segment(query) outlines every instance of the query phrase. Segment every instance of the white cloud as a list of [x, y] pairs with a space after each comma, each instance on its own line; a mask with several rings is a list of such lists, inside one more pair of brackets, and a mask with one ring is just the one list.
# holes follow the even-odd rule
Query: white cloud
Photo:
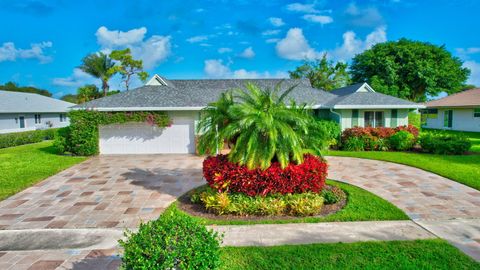
[[387, 40], [385, 27], [379, 27], [369, 34], [367, 36], [364, 41], [357, 38], [355, 33], [352, 31], [348, 31], [343, 34], [343, 42], [341, 46], [329, 52], [332, 57], [339, 61], [347, 61], [357, 54], [362, 52], [370, 48], [374, 45], [378, 43], [384, 42]]
[[202, 35], [198, 35], [200, 36], [194, 36], [187, 39], [186, 41], [190, 43], [195, 43], [204, 41], [208, 40], [208, 36]]
[[314, 4], [307, 4], [297, 3], [293, 3], [286, 6], [286, 9], [290, 11], [308, 13], [317, 13], [320, 12], [316, 9]]
[[51, 48], [54, 45], [49, 41], [45, 41], [47, 42], [35, 43], [31, 44], [30, 48], [26, 49], [16, 48], [14, 42], [5, 42], [0, 48], [0, 62], [7, 61], [16, 61], [16, 59], [37, 59], [42, 64], [47, 63], [52, 61], [52, 57], [45, 54], [45, 49]]
[[276, 43], [281, 39], [277, 38], [269, 38], [271, 39], [267, 39], [266, 42], [267, 43]]
[[220, 48], [217, 50], [220, 54], [232, 52], [232, 49], [227, 47], [223, 47], [221, 48]]
[[271, 24], [276, 27], [279, 27], [285, 25], [284, 20], [283, 22], [282, 18], [275, 17], [271, 17], [268, 19]]
[[208, 78], [223, 78], [227, 76], [231, 73], [229, 67], [225, 65], [224, 65], [222, 60], [209, 59], [204, 61], [204, 71]]
[[77, 68], [75, 68], [72, 75], [68, 77], [62, 78], [55, 78], [52, 80], [53, 84], [57, 86], [72, 87], [78, 87], [82, 86], [86, 84], [98, 83], [100, 81], [99, 80], [82, 71], [81, 69]]
[[296, 60], [313, 59], [318, 58], [321, 54], [314, 49], [310, 47], [309, 43], [303, 34], [302, 29], [298, 28], [291, 28], [287, 33], [286, 37], [277, 42], [276, 51], [279, 56], [286, 59], [292, 60]]
[[125, 32], [117, 30], [110, 30], [104, 26], [102, 26], [96, 31], [97, 41], [101, 46], [103, 51], [108, 52], [115, 49], [130, 48], [134, 57], [142, 60], [145, 69], [149, 69], [153, 68], [166, 59], [171, 54], [171, 37], [169, 36], [152, 35], [151, 37], [146, 38], [147, 29], [143, 27], [137, 29], [133, 29]]
[[468, 68], [472, 71], [471, 72], [469, 79], [467, 80], [467, 84], [472, 84], [476, 86], [480, 86], [480, 63], [473, 61], [468, 61], [464, 62], [463, 66]]
[[239, 54], [240, 57], [250, 59], [254, 57], [255, 57], [255, 52], [254, 52], [252, 47], [249, 47], [247, 48]]
[[457, 47], [456, 52], [460, 58], [465, 59], [463, 60], [469, 59], [470, 55], [478, 53], [480, 53], [480, 48], [478, 47], [470, 47], [468, 48], [458, 48]]
[[267, 71], [263, 72], [251, 71], [244, 69], [232, 70], [226, 65], [224, 65], [222, 60], [218, 59], [210, 59], [205, 61], [204, 72], [208, 78], [228, 78], [245, 79], [268, 78], [288, 78], [289, 74], [286, 72], [278, 71], [273, 74]]
[[276, 29], [274, 30], [267, 30], [262, 32], [262, 35], [265, 36], [276, 35], [280, 33], [280, 30]]
[[382, 16], [376, 7], [371, 7], [361, 8], [357, 6], [353, 1], [347, 8], [345, 12], [350, 18], [350, 23], [356, 26], [369, 27], [374, 27], [383, 24], [383, 18]]
[[321, 15], [307, 14], [302, 17], [302, 18], [307, 21], [315, 23], [319, 23], [323, 25], [326, 24], [332, 23], [333, 22], [333, 18], [329, 16]]

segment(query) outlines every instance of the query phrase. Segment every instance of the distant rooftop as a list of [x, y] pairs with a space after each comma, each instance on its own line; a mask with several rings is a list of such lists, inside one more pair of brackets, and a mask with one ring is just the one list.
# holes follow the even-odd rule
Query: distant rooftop
[[73, 106], [75, 104], [33, 93], [16, 92], [0, 90], [0, 113], [42, 113], [53, 112], [67, 112], [69, 107]]
[[436, 100], [430, 101], [424, 104], [428, 107], [471, 107], [480, 106], [480, 88], [468, 90], [453, 94], [443, 98]]

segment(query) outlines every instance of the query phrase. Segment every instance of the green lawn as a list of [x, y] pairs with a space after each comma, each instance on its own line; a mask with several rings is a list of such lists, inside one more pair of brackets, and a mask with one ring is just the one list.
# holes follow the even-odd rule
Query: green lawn
[[[322, 222], [345, 221], [357, 221], [380, 220], [409, 220], [408, 216], [401, 210], [387, 201], [369, 192], [358, 187], [334, 181], [328, 180], [327, 183], [329, 184], [338, 186], [344, 190], [347, 194], [347, 204], [341, 211], [325, 217], [308, 217], [295, 219], [275, 220], [261, 220], [249, 221], [227, 220], [216, 220], [196, 217], [194, 218], [207, 225], [230, 225], [253, 224], [272, 224], [289, 223]], [[177, 204], [173, 203], [169, 208], [169, 210], [173, 210], [173, 208], [177, 208]]]
[[227, 269], [231, 270], [240, 269], [246, 270], [251, 269], [259, 270], [264, 269], [480, 269], [480, 265], [454, 247], [442, 240], [419, 240], [415, 241], [401, 241], [350, 243], [320, 244], [289, 246], [259, 247], [229, 247], [223, 248], [221, 253], [222, 263], [221, 269]]
[[45, 141], [38, 143], [32, 144], [0, 149], [0, 200], [4, 199], [40, 181], [65, 169], [86, 159], [85, 157], [81, 157], [61, 156], [56, 154], [51, 141]]

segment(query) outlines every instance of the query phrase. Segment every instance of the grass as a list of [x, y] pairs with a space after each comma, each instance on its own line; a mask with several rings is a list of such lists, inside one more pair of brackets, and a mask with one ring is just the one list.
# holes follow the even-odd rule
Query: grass
[[480, 269], [480, 265], [463, 253], [443, 240], [435, 239], [433, 240], [399, 241], [346, 243], [277, 246], [271, 247], [226, 247], [221, 249], [222, 269], [228, 269], [233, 270], [238, 269], [251, 270], [272, 269]]
[[[409, 220], [408, 216], [401, 210], [389, 202], [369, 192], [358, 187], [335, 181], [327, 180], [327, 184], [339, 186], [347, 193], [347, 204], [343, 209], [336, 213], [323, 217], [307, 217], [294, 219], [256, 220], [249, 221], [237, 220], [217, 220], [200, 217], [193, 217], [206, 225], [233, 225], [256, 224], [271, 224], [294, 223], [310, 223], [323, 222], [346, 221], [359, 221], [382, 220]], [[176, 203], [173, 203], [169, 208], [170, 211], [178, 207]]]
[[85, 157], [77, 157], [57, 155], [51, 141], [45, 141], [43, 142], [1, 149], [0, 150], [0, 201], [40, 181], [65, 169], [86, 159]]

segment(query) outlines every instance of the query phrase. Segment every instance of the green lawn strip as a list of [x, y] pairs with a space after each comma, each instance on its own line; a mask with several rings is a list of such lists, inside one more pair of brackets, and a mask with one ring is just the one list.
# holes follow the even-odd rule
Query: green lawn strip
[[480, 152], [480, 132], [468, 132], [460, 131], [446, 130], [426, 129], [422, 129], [422, 132], [444, 132], [448, 134], [462, 134], [468, 137], [472, 144], [472, 146], [470, 149], [470, 151], [475, 152]]
[[44, 141], [44, 142], [0, 149], [0, 200], [4, 199], [42, 180], [86, 159], [85, 157], [77, 157], [57, 155], [51, 141]]
[[275, 269], [480, 269], [480, 264], [443, 240], [434, 239], [432, 240], [400, 241], [370, 242], [317, 244], [303, 245], [290, 245], [267, 247], [226, 247], [221, 250], [222, 268], [231, 270], [238, 269], [248, 270]]
[[345, 151], [329, 151], [325, 154], [328, 156], [340, 156], [353, 157], [386, 161], [403, 164], [429, 171], [474, 188], [480, 191], [480, 154], [470, 155], [439, 155], [418, 153], [398, 152], [389, 152], [367, 151], [363, 152]]
[[[233, 225], [256, 224], [273, 224], [296, 223], [310, 223], [323, 222], [346, 221], [360, 221], [383, 220], [409, 220], [408, 216], [401, 210], [389, 202], [361, 188], [331, 180], [327, 180], [327, 184], [339, 186], [347, 193], [347, 204], [343, 209], [336, 213], [323, 217], [307, 217], [295, 219], [275, 220], [256, 220], [250, 221], [228, 220], [214, 220], [201, 217], [193, 217], [206, 225]], [[169, 208], [177, 208], [177, 203], [173, 203]]]

